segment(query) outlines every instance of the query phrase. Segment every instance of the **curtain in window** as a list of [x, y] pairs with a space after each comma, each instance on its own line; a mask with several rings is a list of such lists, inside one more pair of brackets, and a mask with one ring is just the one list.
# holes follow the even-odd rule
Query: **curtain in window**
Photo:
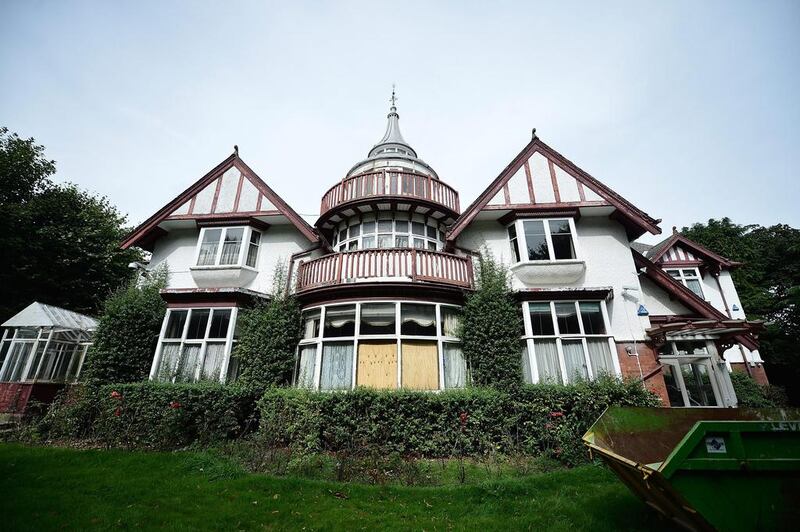
[[401, 334], [412, 335], [423, 335], [427, 336], [436, 334], [435, 319], [435, 306], [431, 305], [417, 304], [401, 304]]
[[614, 369], [611, 350], [607, 339], [587, 338], [587, 343], [589, 356], [595, 378], [603, 374], [614, 375]]
[[355, 332], [355, 306], [349, 305], [340, 307], [327, 307], [325, 315], [325, 320], [324, 337], [330, 337], [354, 336]]
[[300, 346], [298, 370], [296, 380], [296, 386], [300, 388], [313, 388], [314, 382], [314, 374], [316, 354], [316, 345]]
[[176, 373], [175, 382], [190, 382], [194, 381], [195, 372], [197, 368], [201, 349], [201, 345], [195, 344], [189, 344], [183, 346], [181, 357]]
[[237, 264], [242, 243], [243, 235], [243, 229], [239, 228], [240, 229], [228, 229], [226, 232], [221, 254], [220, 263], [221, 265]]
[[557, 347], [555, 339], [534, 339], [534, 349], [539, 378], [539, 382], [550, 382], [561, 383], [562, 379]]
[[395, 315], [396, 309], [394, 303], [388, 304], [363, 304], [361, 307], [361, 325], [360, 334], [395, 334]]
[[324, 390], [331, 389], [350, 389], [352, 380], [353, 358], [353, 345], [350, 343], [342, 344], [332, 343], [323, 345], [322, 365], [320, 381], [320, 388]]
[[161, 350], [161, 356], [157, 375], [157, 379], [163, 381], [171, 381], [174, 376], [180, 352], [180, 343], [163, 343]]
[[568, 382], [574, 382], [579, 379], [584, 379], [588, 378], [588, 374], [584, 354], [582, 341], [579, 340], [575, 341], [562, 341], [562, 349], [564, 356]]
[[466, 372], [467, 374], [466, 364], [460, 344], [448, 343], [443, 343], [443, 359], [445, 388], [460, 388], [466, 386]]
[[210, 229], [205, 232], [200, 249], [198, 259], [198, 265], [212, 265], [215, 263], [219, 240], [221, 235], [221, 229]]
[[527, 342], [523, 341], [522, 348], [521, 361], [523, 370], [523, 374], [524, 382], [529, 384], [533, 382], [533, 380], [530, 362], [529, 353], [527, 346]]
[[461, 313], [456, 309], [443, 306], [440, 308], [441, 316], [441, 322], [442, 334], [443, 336], [454, 337], [457, 335], [458, 329], [461, 319]]
[[702, 290], [701, 285], [699, 281], [695, 279], [686, 279], [686, 286], [699, 297], [704, 300], [704, 296]]
[[205, 357], [202, 368], [200, 378], [207, 380], [218, 381], [219, 379], [225, 352], [225, 343], [213, 343], [209, 342], [206, 347]]

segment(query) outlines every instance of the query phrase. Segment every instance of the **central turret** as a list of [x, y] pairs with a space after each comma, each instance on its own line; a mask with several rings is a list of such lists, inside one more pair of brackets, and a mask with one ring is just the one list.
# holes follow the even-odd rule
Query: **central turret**
[[444, 245], [446, 227], [453, 222], [459, 212], [458, 193], [439, 179], [438, 175], [426, 162], [419, 158], [416, 151], [404, 138], [400, 131], [395, 94], [393, 90], [385, 134], [369, 152], [367, 158], [354, 165], [342, 180], [326, 192], [322, 199], [319, 219], [316, 225], [327, 237], [336, 251], [349, 251], [374, 248], [414, 248], [440, 251]]

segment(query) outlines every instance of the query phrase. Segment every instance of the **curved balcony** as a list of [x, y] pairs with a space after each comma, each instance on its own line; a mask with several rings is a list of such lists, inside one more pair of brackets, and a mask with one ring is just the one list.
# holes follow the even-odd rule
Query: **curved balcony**
[[334, 285], [364, 282], [386, 281], [420, 283], [428, 282], [449, 285], [462, 288], [470, 288], [474, 286], [472, 261], [470, 257], [464, 257], [436, 251], [408, 248], [390, 248], [386, 249], [373, 249], [336, 253], [305, 262], [299, 265], [297, 275], [297, 291], [301, 292]]
[[325, 218], [326, 213], [336, 208], [350, 203], [367, 202], [371, 199], [384, 198], [397, 201], [405, 199], [440, 207], [449, 215], [457, 215], [460, 211], [459, 199], [458, 194], [454, 189], [437, 179], [424, 175], [398, 171], [384, 171], [365, 173], [346, 178], [329, 189], [323, 196], [320, 211], [321, 218]]

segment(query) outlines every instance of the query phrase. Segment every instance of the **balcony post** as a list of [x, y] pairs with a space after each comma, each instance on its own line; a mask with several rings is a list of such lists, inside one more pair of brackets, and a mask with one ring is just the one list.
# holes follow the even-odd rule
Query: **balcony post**
[[417, 282], [417, 252], [416, 248], [411, 248], [411, 261], [412, 273], [411, 271], [412, 282]]

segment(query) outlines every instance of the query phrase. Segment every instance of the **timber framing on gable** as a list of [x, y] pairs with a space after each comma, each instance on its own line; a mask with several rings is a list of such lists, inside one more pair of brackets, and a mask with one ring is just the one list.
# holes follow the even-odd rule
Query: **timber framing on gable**
[[[665, 241], [657, 245], [657, 249], [651, 253], [648, 259], [655, 263], [659, 264], [664, 263], [679, 266], [682, 262], [688, 264], [693, 262], [704, 263], [708, 265], [712, 270], [729, 269], [737, 267], [743, 263], [730, 260], [687, 238], [679, 233], [675, 232]], [[692, 254], [691, 257], [686, 254], [687, 249]]]
[[[255, 217], [262, 216], [283, 216], [314, 244], [320, 239], [314, 229], [273, 190], [234, 152], [228, 157], [127, 235], [121, 244], [122, 250], [135, 245], [145, 249], [152, 248], [153, 242], [166, 232], [158, 225], [165, 221], [174, 220], [194, 220], [199, 223], [224, 222], [230, 220], [252, 220], [254, 224], [259, 222]], [[223, 206], [220, 197], [224, 179], [233, 168], [228, 204]], [[201, 207], [203, 200], [206, 204]]]
[[[461, 215], [448, 232], [447, 241], [452, 243], [482, 210], [509, 210], [545, 214], [555, 209], [577, 209], [583, 207], [609, 206], [615, 208], [612, 217], [624, 224], [629, 237], [633, 239], [646, 232], [660, 234], [659, 221], [636, 207], [613, 190], [582, 170], [534, 135], [531, 141]], [[514, 191], [510, 190], [509, 181], [516, 177], [524, 186], [517, 184]], [[538, 164], [539, 168], [537, 173], [533, 168]], [[535, 158], [538, 153], [544, 160]]]
[[[659, 266], [634, 249], [631, 250], [636, 268], [640, 270], [644, 269], [644, 275], [662, 289], [700, 317], [720, 321], [726, 321], [730, 318], [699, 297], [688, 288], [668, 274]], [[736, 341], [751, 350], [758, 350], [758, 343], [752, 335], [741, 334], [735, 337]]]

